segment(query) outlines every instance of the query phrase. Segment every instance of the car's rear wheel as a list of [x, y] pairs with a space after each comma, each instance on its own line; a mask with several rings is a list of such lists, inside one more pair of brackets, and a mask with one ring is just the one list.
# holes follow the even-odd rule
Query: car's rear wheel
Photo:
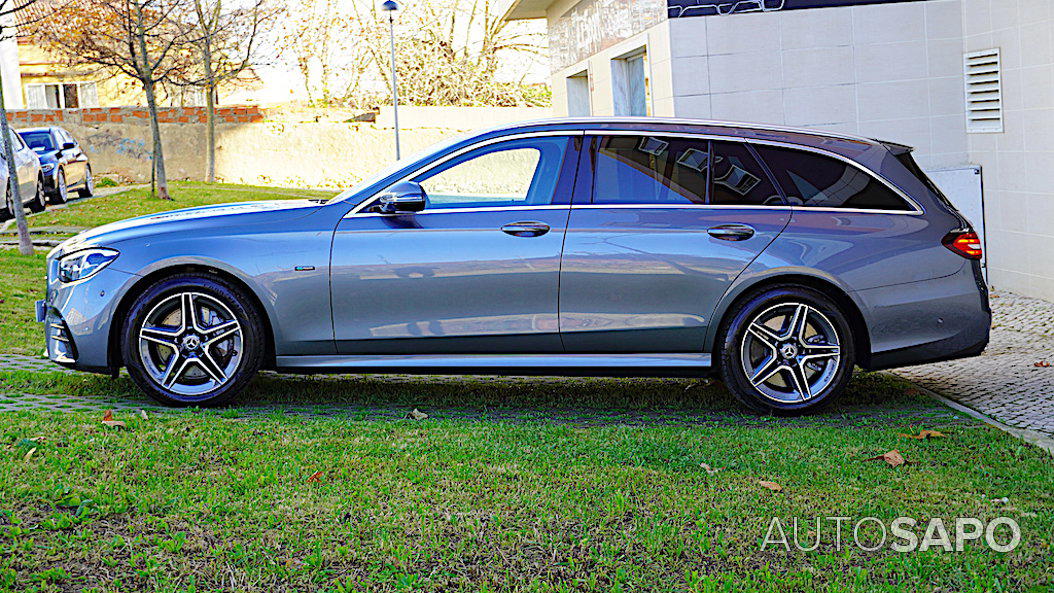
[[255, 307], [238, 288], [218, 277], [199, 274], [180, 274], [160, 281], [149, 288], [135, 300], [125, 320], [123, 331], [122, 353], [131, 377], [144, 392], [164, 404], [175, 406], [218, 406], [229, 402], [245, 388], [261, 366], [264, 349], [263, 323]]
[[66, 180], [64, 169], [60, 168], [56, 170], [54, 182], [55, 186], [52, 198], [53, 203], [58, 204], [63, 204], [67, 202], [68, 198], [68, 186]]
[[851, 377], [855, 359], [854, 343], [850, 324], [845, 314], [836, 303], [818, 291], [799, 285], [783, 285], [763, 290], [746, 298], [730, 311], [720, 337], [720, 371], [727, 387], [747, 406], [758, 411], [781, 414], [800, 414], [815, 410], [830, 402], [842, 392]]
[[35, 186], [35, 194], [32, 200], [27, 205], [31, 212], [37, 213], [42, 212], [46, 209], [46, 198], [44, 192], [42, 179], [38, 176]]
[[85, 178], [83, 186], [78, 191], [79, 197], [84, 198], [91, 197], [95, 191], [95, 187], [91, 169], [90, 166], [85, 169]]

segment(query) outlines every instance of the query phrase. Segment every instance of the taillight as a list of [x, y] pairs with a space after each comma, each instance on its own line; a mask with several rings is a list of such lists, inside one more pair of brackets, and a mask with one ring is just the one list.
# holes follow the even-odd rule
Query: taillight
[[941, 242], [952, 251], [965, 258], [973, 260], [981, 260], [983, 253], [983, 247], [980, 239], [975, 232], [967, 230], [956, 230], [947, 234]]

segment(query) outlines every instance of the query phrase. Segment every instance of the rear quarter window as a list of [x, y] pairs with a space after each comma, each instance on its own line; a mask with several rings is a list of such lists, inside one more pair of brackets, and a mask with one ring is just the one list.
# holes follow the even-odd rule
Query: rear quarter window
[[798, 207], [860, 209], [865, 210], [912, 211], [916, 209], [889, 187], [861, 168], [831, 157], [807, 151], [768, 146], [757, 146], [757, 151], [767, 164], [781, 186], [790, 205]]

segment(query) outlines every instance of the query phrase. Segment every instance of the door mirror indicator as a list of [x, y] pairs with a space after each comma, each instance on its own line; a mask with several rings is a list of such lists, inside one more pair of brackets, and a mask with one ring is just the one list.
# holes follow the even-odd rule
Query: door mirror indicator
[[419, 183], [409, 181], [405, 181], [393, 185], [380, 196], [377, 206], [377, 211], [384, 214], [395, 214], [420, 212], [425, 209], [427, 201], [425, 191]]

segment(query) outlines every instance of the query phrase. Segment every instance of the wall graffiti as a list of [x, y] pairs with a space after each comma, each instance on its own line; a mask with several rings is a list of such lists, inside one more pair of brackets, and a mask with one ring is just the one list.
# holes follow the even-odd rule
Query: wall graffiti
[[584, 0], [550, 23], [550, 52], [552, 69], [556, 71], [585, 59], [664, 20], [664, 9], [668, 7], [666, 0]]
[[139, 160], [152, 160], [151, 152], [143, 141], [119, 136], [105, 131], [101, 131], [89, 135], [85, 139], [85, 145], [91, 147], [92, 151], [111, 150], [118, 154]]

